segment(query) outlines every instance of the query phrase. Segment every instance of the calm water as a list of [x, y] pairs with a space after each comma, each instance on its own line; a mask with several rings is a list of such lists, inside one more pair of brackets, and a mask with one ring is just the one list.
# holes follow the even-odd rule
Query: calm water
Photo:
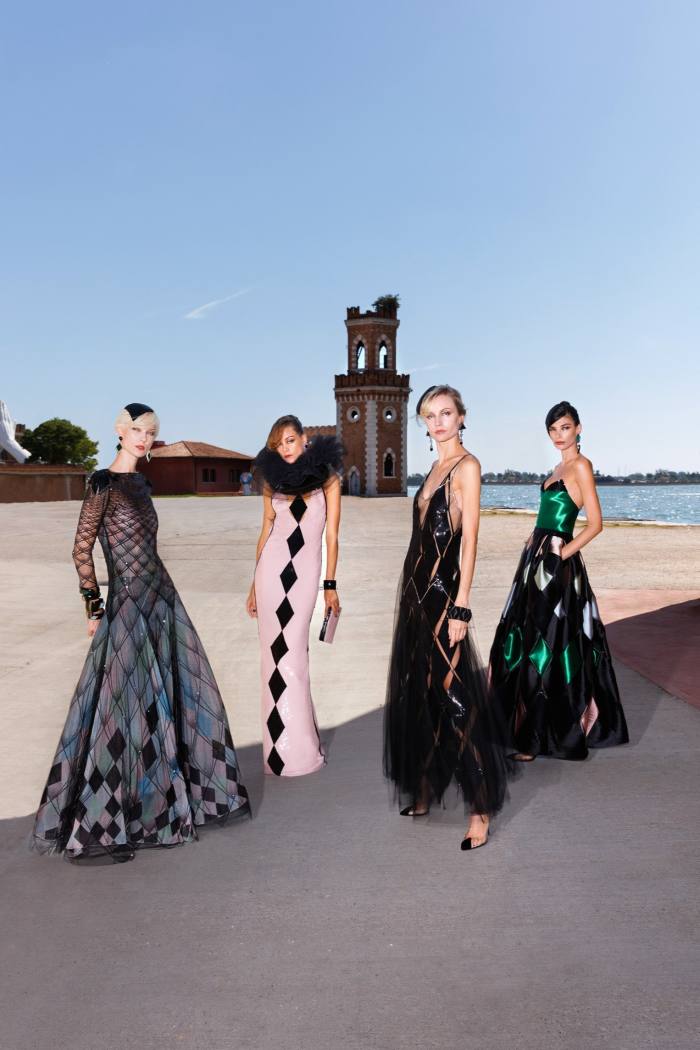
[[[640, 520], [679, 524], [700, 524], [700, 485], [664, 486], [638, 486], [599, 486], [598, 491], [604, 518], [619, 520]], [[482, 485], [481, 507], [519, 509], [536, 511], [539, 504], [539, 486], [532, 484], [517, 485]], [[409, 495], [413, 496], [418, 489], [414, 486], [409, 486]]]

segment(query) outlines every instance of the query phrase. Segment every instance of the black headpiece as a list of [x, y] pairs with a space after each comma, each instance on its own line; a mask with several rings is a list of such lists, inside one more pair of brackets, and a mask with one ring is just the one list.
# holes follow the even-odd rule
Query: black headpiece
[[261, 475], [267, 485], [274, 491], [287, 495], [302, 494], [322, 487], [332, 474], [342, 474], [344, 448], [335, 436], [319, 435], [312, 439], [304, 453], [294, 463], [288, 463], [275, 451], [265, 446], [257, 455], [253, 467], [256, 478]]
[[125, 406], [125, 410], [130, 414], [132, 421], [147, 413], [153, 413], [154, 410], [149, 406], [141, 403], [130, 403]]

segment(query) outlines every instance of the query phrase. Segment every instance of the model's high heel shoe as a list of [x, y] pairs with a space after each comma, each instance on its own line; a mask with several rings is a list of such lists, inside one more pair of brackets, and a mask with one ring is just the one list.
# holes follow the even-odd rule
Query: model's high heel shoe
[[[474, 850], [486, 845], [490, 835], [490, 823], [486, 829], [486, 836], [483, 842], [480, 842], [474, 845], [474, 839], [470, 836], [465, 836], [462, 841], [460, 846], [461, 850]], [[487, 824], [486, 820], [481, 817], [482, 823]]]
[[472, 850], [481, 848], [487, 844], [490, 836], [490, 830], [487, 830], [487, 834], [485, 840], [477, 845], [472, 844], [473, 841], [471, 837], [465, 837], [462, 841], [460, 846], [461, 850]]
[[416, 813], [414, 806], [408, 806], [400, 811], [400, 816], [423, 817], [429, 815], [429, 809], [424, 810]]

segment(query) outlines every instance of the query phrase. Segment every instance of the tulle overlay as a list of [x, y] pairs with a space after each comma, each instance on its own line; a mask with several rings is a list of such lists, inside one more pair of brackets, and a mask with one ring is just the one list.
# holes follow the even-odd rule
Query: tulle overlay
[[157, 518], [144, 477], [137, 475], [111, 475], [92, 484], [83, 506], [74, 553], [82, 585], [96, 585], [91, 549], [98, 534], [108, 566], [109, 588], [105, 614], [94, 637], [72, 701], [35, 821], [33, 845], [42, 852], [64, 851], [73, 857], [152, 846], [173, 846], [196, 837], [196, 827], [249, 810], [223, 703], [204, 649], [156, 549]]
[[[569, 759], [585, 759], [589, 748], [601, 748], [627, 743], [628, 733], [604, 628], [581, 554], [577, 553], [563, 562], [560, 555], [562, 545], [572, 538], [572, 533], [536, 527], [526, 543], [493, 643], [490, 660], [492, 683], [507, 723], [511, 750], [532, 755], [542, 754]], [[568, 498], [561, 481], [543, 492], [543, 504], [547, 493], [554, 488], [558, 497]], [[573, 511], [571, 529], [578, 509], [571, 500]]]
[[450, 512], [451, 474], [433, 494], [421, 521], [420, 492], [415, 496], [412, 537], [399, 586], [385, 713], [384, 769], [404, 803], [412, 804], [421, 799], [441, 800], [450, 784], [456, 783], [469, 811], [492, 815], [504, 805], [507, 772], [502, 732], [470, 626], [465, 640], [450, 648], [446, 607], [456, 597], [459, 586], [459, 560], [461, 528], [455, 521], [456, 507]]

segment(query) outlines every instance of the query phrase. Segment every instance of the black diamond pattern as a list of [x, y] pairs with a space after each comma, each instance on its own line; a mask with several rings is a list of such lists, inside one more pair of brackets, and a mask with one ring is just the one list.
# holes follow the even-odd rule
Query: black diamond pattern
[[284, 588], [285, 594], [287, 594], [298, 578], [292, 562], [290, 560], [280, 575], [280, 579]]
[[75, 856], [136, 844], [172, 845], [195, 838], [195, 827], [248, 806], [243, 787], [230, 775], [237, 772], [236, 756], [220, 694], [201, 642], [157, 551], [157, 516], [143, 474], [112, 475], [99, 470], [90, 481], [80, 514], [73, 555], [82, 589], [97, 588], [93, 551], [98, 537], [108, 556], [109, 606], [90, 649], [73, 698], [35, 822], [33, 842], [40, 851], [64, 851]]
[[294, 558], [304, 545], [304, 537], [301, 529], [298, 525], [288, 538], [287, 542], [291, 557]]
[[275, 775], [280, 776], [282, 773], [284, 766], [284, 762], [274, 746], [273, 746], [268, 757], [267, 762], [269, 767]]
[[275, 611], [281, 627], [283, 631], [292, 618], [293, 614], [293, 609], [287, 597], [285, 597], [280, 605]]
[[267, 725], [273, 742], [276, 743], [285, 728], [283, 721], [276, 706], [272, 710], [267, 720]]
[[286, 684], [282, 676], [277, 668], [276, 668], [271, 676], [268, 684], [274, 700], [276, 704], [286, 688]]
[[280, 632], [271, 646], [271, 652], [276, 666], [288, 651], [288, 646], [282, 632]]
[[297, 495], [290, 505], [290, 512], [299, 524], [307, 509], [307, 505], [302, 496]]

